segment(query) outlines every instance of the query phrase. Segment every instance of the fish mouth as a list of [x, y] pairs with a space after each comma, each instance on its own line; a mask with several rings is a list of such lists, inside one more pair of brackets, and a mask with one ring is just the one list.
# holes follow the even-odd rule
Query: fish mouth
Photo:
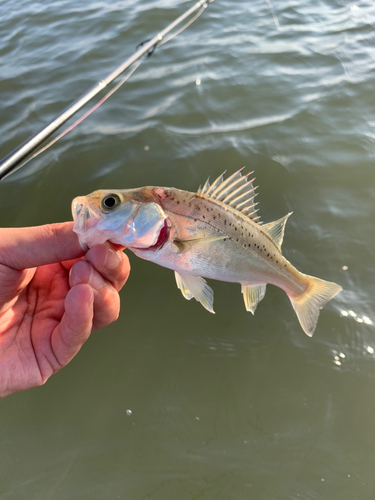
[[86, 222], [95, 215], [90, 211], [85, 202], [83, 197], [76, 197], [72, 202], [72, 213], [74, 221], [74, 226], [73, 230], [79, 234], [83, 234], [87, 230], [87, 226]]
[[74, 231], [77, 233], [82, 234], [84, 231], [85, 220], [90, 217], [87, 209], [84, 205], [84, 204], [79, 202], [77, 198], [75, 198], [72, 203], [72, 213], [74, 221]]
[[86, 245], [84, 236], [91, 234], [89, 230], [97, 225], [98, 221], [98, 216], [94, 211], [90, 209], [84, 196], [80, 197], [76, 197], [72, 202], [72, 213], [74, 221], [73, 231], [78, 235], [81, 246], [86, 252], [90, 248]]

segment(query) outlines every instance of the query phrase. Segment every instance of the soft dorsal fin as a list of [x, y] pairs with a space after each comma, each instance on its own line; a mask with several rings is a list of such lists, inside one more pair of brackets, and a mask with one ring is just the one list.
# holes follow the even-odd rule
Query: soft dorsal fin
[[219, 201], [242, 213], [247, 216], [255, 222], [262, 223], [258, 220], [261, 218], [257, 215], [256, 203], [254, 203], [254, 199], [257, 195], [255, 192], [256, 187], [253, 186], [253, 182], [255, 178], [248, 180], [248, 177], [254, 172], [251, 172], [244, 176], [240, 175], [243, 169], [241, 169], [224, 180], [224, 174], [221, 174], [211, 186], [208, 178], [203, 187], [198, 188], [197, 195]]
[[276, 221], [271, 222], [262, 226], [262, 230], [268, 235], [275, 244], [280, 252], [281, 250], [281, 246], [283, 241], [285, 226], [287, 221], [289, 217], [293, 212], [288, 213], [288, 214]]

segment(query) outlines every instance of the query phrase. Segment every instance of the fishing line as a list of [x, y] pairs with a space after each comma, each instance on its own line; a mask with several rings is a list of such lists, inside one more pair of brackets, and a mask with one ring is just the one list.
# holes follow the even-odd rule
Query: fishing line
[[[136, 49], [136, 53], [126, 61], [105, 79], [100, 81], [95, 87], [85, 94], [39, 132], [31, 137], [3, 159], [0, 162], [0, 180], [1, 180], [25, 165], [40, 154], [45, 151], [72, 130], [98, 108], [115, 92], [123, 85], [138, 68], [144, 60], [149, 59], [154, 52], [156, 48], [163, 45], [182, 32], [195, 21], [214, 0], [200, 0], [191, 8], [169, 25], [154, 38], [141, 42]], [[81, 108], [101, 91], [118, 76], [131, 66], [133, 66], [123, 79], [118, 83], [97, 103], [70, 126], [53, 139], [46, 145], [38, 150], [25, 160], [27, 156], [38, 148], [40, 144], [59, 128], [72, 116], [78, 112]], [[176, 28], [186, 19], [193, 14], [192, 18], [180, 28], [169, 36], [165, 38], [165, 36]]]
[[156, 45], [158, 47], [163, 45], [171, 40], [176, 36], [182, 32], [188, 27], [197, 19], [198, 19], [207, 7], [207, 3], [205, 3], [195, 16], [179, 30], [173, 34]]

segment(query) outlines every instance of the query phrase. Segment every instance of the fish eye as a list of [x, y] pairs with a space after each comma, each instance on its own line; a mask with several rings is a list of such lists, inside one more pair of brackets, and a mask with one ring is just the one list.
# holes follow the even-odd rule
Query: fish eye
[[109, 212], [115, 209], [119, 206], [121, 202], [120, 197], [116, 194], [110, 194], [105, 196], [102, 200], [101, 205], [103, 211], [105, 212]]

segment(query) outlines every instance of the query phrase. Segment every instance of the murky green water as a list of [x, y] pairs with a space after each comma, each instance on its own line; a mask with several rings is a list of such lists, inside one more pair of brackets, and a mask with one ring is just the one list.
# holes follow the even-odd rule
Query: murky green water
[[[156, 52], [104, 106], [51, 149], [0, 185], [0, 225], [21, 226], [69, 220], [71, 198], [99, 188], [126, 188], [152, 184], [194, 190], [208, 177], [245, 166], [257, 175], [261, 217], [269, 222], [293, 210], [284, 241], [284, 253], [301, 271], [340, 283], [345, 290], [323, 310], [313, 339], [304, 336], [285, 293], [270, 286], [254, 317], [245, 312], [239, 285], [214, 282], [216, 316], [210, 315], [196, 301], [186, 302], [176, 288], [172, 272], [131, 256], [132, 274], [122, 294], [122, 312], [118, 323], [93, 335], [74, 361], [42, 387], [12, 396], [0, 401], [0, 499], [248, 500], [371, 500], [375, 490], [375, 358], [374, 253], [375, 181], [374, 161], [375, 9], [372, 1], [273, 1], [215, 1], [192, 27]], [[41, 1], [35, 2], [3, 0], [0, 19], [0, 154], [1, 158], [129, 56], [137, 44], [153, 35], [190, 6], [191, 2], [154, 1], [146, 2]]]

